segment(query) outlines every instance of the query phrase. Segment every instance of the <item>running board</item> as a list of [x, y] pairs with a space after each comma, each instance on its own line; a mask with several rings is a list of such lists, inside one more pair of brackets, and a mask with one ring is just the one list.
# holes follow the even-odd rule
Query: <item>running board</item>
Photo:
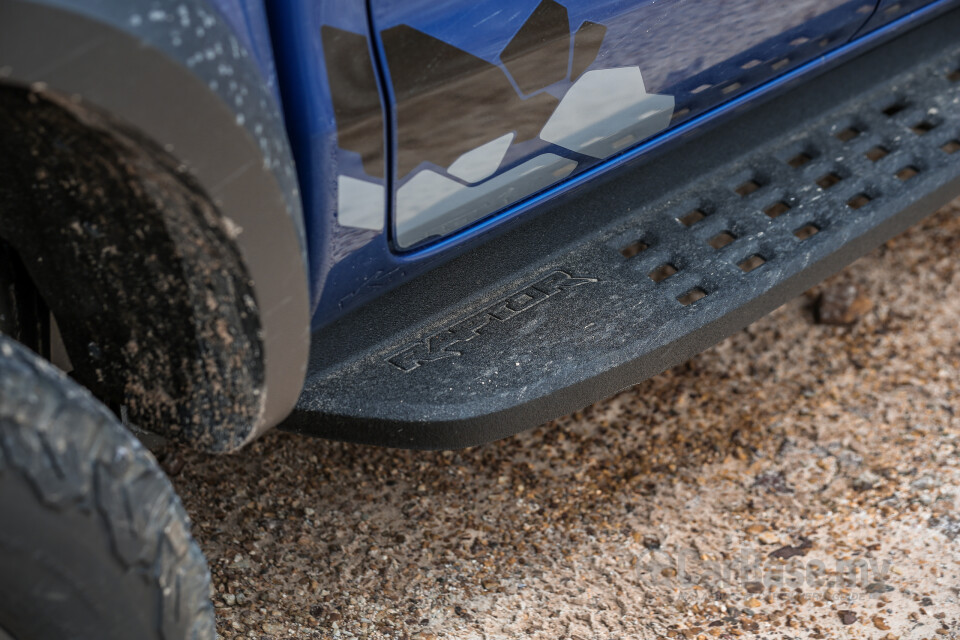
[[460, 448], [500, 438], [579, 409], [686, 360], [797, 295], [960, 194], [960, 13], [953, 11], [729, 121], [725, 125], [581, 190], [525, 225], [380, 298], [314, 335], [306, 384], [297, 408], [282, 428], [335, 439], [411, 448]]

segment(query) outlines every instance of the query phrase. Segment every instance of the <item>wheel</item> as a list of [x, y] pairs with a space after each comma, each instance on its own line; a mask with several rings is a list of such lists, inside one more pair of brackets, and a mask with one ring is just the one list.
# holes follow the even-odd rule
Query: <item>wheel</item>
[[189, 533], [189, 521], [172, 487], [154, 459], [116, 419], [86, 391], [25, 347], [0, 333], [0, 640], [212, 640], [216, 637], [208, 571], [204, 557]]

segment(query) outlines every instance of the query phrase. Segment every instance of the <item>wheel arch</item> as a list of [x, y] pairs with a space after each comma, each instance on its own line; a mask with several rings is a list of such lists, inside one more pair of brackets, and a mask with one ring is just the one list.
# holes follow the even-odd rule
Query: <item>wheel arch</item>
[[[0, 0], [0, 86], [61, 113], [64, 121], [87, 127], [99, 140], [137, 166], [157, 168], [162, 175], [114, 179], [128, 197], [140, 196], [137, 213], [163, 214], [152, 186], [171, 184], [198, 227], [182, 229], [168, 216], [153, 221], [167, 231], [175, 264], [169, 272], [186, 278], [189, 271], [207, 274], [181, 288], [193, 313], [204, 314], [195, 288], [211, 284], [202, 278], [210, 276], [233, 293], [236, 319], [253, 310], [257, 321], [245, 327], [257, 357], [216, 354], [218, 362], [201, 362], [194, 380], [179, 380], [176, 393], [197, 392], [210, 400], [224, 388], [197, 389], [196, 384], [218, 385], [234, 374], [256, 384], [257, 372], [238, 372], [258, 358], [262, 369], [255, 407], [231, 418], [216, 412], [209, 415], [223, 422], [203, 430], [195, 425], [169, 425], [181, 438], [208, 450], [232, 450], [282, 420], [294, 405], [302, 385], [309, 345], [309, 309], [304, 232], [295, 172], [275, 94], [269, 90], [252, 57], [206, 0], [157, 0], [114, 1]], [[213, 245], [205, 255], [205, 266], [186, 265], [197, 249], [177, 246], [177, 238], [197, 231]], [[35, 259], [56, 253], [63, 268], [66, 252], [92, 252], [94, 244], [82, 249], [65, 245], [40, 247], [15, 247]], [[197, 338], [203, 326], [214, 327], [222, 309], [217, 307], [201, 317], [171, 319]], [[115, 210], [113, 233], [127, 233], [129, 253], [138, 250], [135, 225]], [[96, 298], [101, 306], [115, 304], [115, 318], [132, 318], [108, 288]], [[59, 275], [73, 287], [98, 287], [82, 270]], [[86, 318], [111, 323], [111, 310], [98, 309]], [[88, 360], [74, 334], [71, 359]], [[157, 322], [147, 314], [161, 307], [145, 307], [140, 322]], [[238, 265], [230, 283], [219, 270]], [[157, 351], [168, 347], [163, 341], [139, 346]], [[122, 345], [113, 345], [127, 366], [139, 356], [121, 356]], [[213, 340], [205, 348], [226, 346], [231, 339]], [[243, 298], [247, 284], [255, 304], [248, 306]], [[140, 304], [138, 296], [126, 296], [124, 304]], [[156, 419], [170, 420], [170, 411], [152, 416]], [[87, 371], [89, 378], [103, 377], [104, 372]], [[110, 380], [92, 380], [110, 388]], [[190, 399], [172, 397], [173, 405]], [[113, 327], [119, 339], [124, 327]]]

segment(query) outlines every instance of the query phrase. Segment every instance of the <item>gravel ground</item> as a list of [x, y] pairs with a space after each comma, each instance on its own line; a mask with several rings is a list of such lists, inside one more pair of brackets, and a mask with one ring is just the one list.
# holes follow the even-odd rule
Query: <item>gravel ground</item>
[[[222, 638], [585, 638], [826, 638], [960, 638], [960, 340], [956, 334], [960, 318], [960, 200], [812, 291], [692, 360], [583, 411], [498, 443], [462, 451], [435, 453], [396, 451], [271, 434], [236, 457], [207, 457], [175, 449], [161, 455], [195, 522], [194, 531], [210, 560]], [[825, 290], [834, 298], [851, 284], [860, 288], [859, 321], [849, 327], [817, 324], [816, 302]]]

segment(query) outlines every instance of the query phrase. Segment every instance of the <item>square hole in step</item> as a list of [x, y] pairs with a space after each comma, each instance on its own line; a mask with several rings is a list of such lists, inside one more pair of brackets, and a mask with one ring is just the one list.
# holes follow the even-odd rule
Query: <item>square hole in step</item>
[[742, 87], [742, 83], [738, 82], [734, 82], [729, 84], [722, 88], [721, 92], [726, 95], [728, 95], [736, 91]]
[[747, 62], [741, 65], [741, 69], [747, 70], [751, 69], [762, 64], [762, 61], [757, 59], [752, 59]]
[[800, 152], [793, 156], [787, 161], [788, 165], [794, 168], [798, 168], [803, 166], [807, 164], [813, 160], [813, 157], [809, 154], [805, 152]]
[[822, 189], [826, 190], [831, 188], [842, 181], [842, 177], [833, 171], [822, 176], [816, 180], [816, 184]]
[[809, 238], [816, 234], [820, 231], [819, 227], [813, 224], [807, 224], [793, 232], [795, 236], [800, 240], [804, 240]]
[[960, 140], [953, 139], [950, 140], [940, 147], [942, 151], [948, 154], [953, 154], [960, 150]]
[[761, 188], [761, 183], [755, 179], [750, 179], [741, 184], [733, 190], [742, 197], [745, 197], [755, 192]]
[[884, 10], [884, 14], [890, 15], [894, 14], [899, 11], [900, 11], [901, 7], [900, 3], [895, 3]]
[[707, 213], [701, 208], [697, 208], [676, 219], [687, 228], [693, 225], [707, 217]]
[[859, 136], [862, 131], [855, 127], [848, 127], [835, 134], [835, 137], [842, 142], [848, 142]]
[[809, 37], [801, 36], [796, 38], [788, 43], [792, 46], [798, 46], [809, 42]]
[[685, 306], [687, 306], [707, 296], [707, 292], [698, 286], [677, 297], [678, 302]]
[[782, 58], [771, 65], [772, 70], [778, 70], [782, 69], [787, 66], [790, 62], [790, 58]]
[[650, 245], [642, 240], [638, 240], [620, 249], [621, 254], [626, 258], [631, 258], [648, 249]]
[[848, 200], [847, 205], [851, 208], [855, 210], [859, 209], [867, 205], [872, 199], [867, 193], [861, 193]]
[[677, 273], [678, 271], [675, 266], [669, 263], [665, 263], [652, 270], [648, 275], [653, 281], [659, 283]]
[[671, 120], [675, 121], [680, 119], [686, 116], [690, 113], [690, 109], [685, 107], [676, 111], [675, 111], [671, 117]]
[[757, 254], [754, 254], [741, 261], [737, 266], [745, 273], [748, 273], [756, 269], [765, 263], [766, 261], [763, 257]]
[[907, 105], [903, 102], [896, 102], [891, 104], [882, 110], [883, 114], [888, 117], [892, 117], [896, 115], [905, 109]]
[[776, 218], [790, 210], [790, 205], [783, 201], [778, 201], [764, 209], [764, 213], [771, 218]]
[[864, 153], [867, 158], [873, 162], [876, 162], [890, 154], [890, 151], [884, 147], [880, 145], [876, 145]]
[[911, 165], [902, 168], [896, 172], [895, 176], [900, 180], [905, 182], [911, 179], [920, 173], [919, 169]]
[[690, 91], [692, 92], [689, 93], [696, 94], [697, 94], [707, 90], [711, 88], [714, 85], [708, 84], [702, 84]]
[[730, 231], [724, 231], [712, 237], [708, 242], [709, 245], [715, 249], [720, 249], [732, 243], [737, 238]]
[[924, 120], [912, 126], [911, 129], [915, 134], [920, 135], [924, 135], [928, 133], [933, 130], [937, 125], [927, 120]]
[[960, 81], [960, 67], [949, 72], [946, 76], [949, 81], [954, 82]]

